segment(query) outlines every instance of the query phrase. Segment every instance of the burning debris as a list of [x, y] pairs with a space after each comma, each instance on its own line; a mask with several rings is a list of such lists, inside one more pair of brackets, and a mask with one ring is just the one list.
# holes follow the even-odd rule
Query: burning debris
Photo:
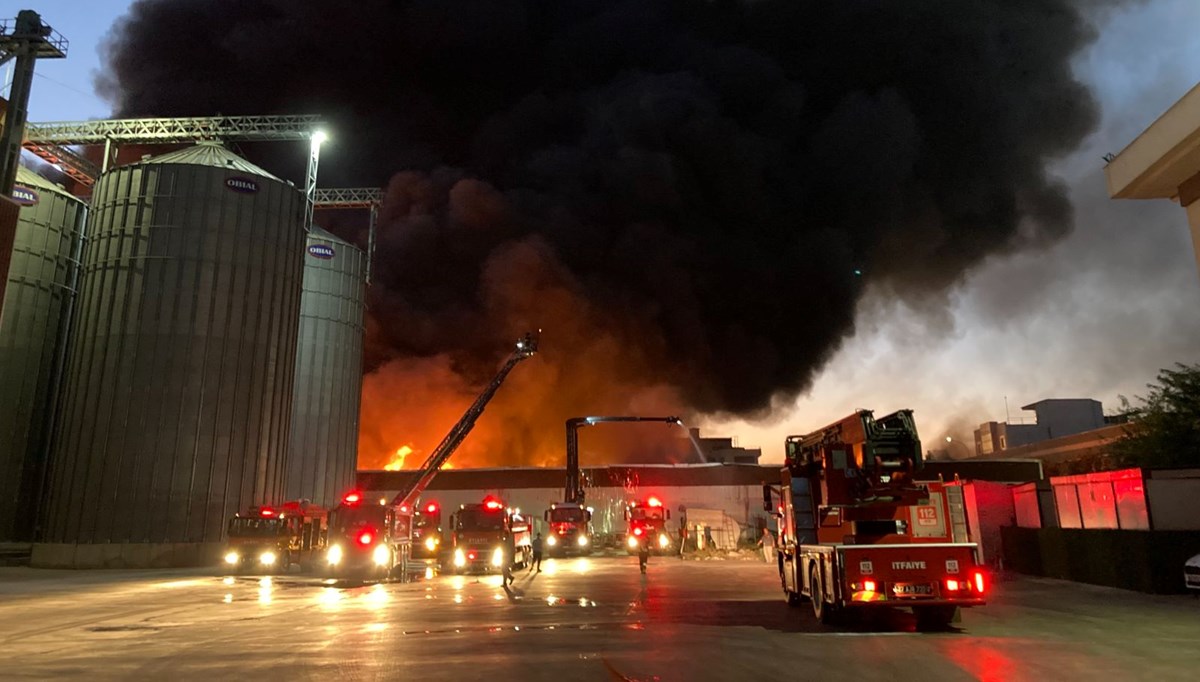
[[[390, 175], [371, 303], [360, 456], [365, 468], [392, 465], [399, 443], [429, 451], [494, 369], [502, 342], [531, 325], [545, 328], [544, 356], [502, 392], [456, 460], [468, 464], [562, 462], [561, 424], [568, 416], [588, 413], [759, 414], [803, 390], [853, 327], [855, 307], [867, 283], [910, 299], [938, 295], [992, 253], [1052, 241], [1070, 228], [1071, 206], [1044, 164], [1076, 147], [1096, 121], [1092, 98], [1071, 73], [1070, 58], [1092, 37], [1074, 2], [827, 3], [814, 0], [694, 1], [360, 3], [352, 13], [318, 0], [248, 2], [139, 0], [112, 36], [103, 88], [123, 115], [319, 111], [337, 122], [336, 148], [323, 161], [324, 184], [361, 185]], [[593, 443], [593, 457], [652, 452], [671, 459], [674, 439], [648, 443], [640, 434], [635, 442]], [[352, 52], [328, 36], [332, 26], [356, 43]]]

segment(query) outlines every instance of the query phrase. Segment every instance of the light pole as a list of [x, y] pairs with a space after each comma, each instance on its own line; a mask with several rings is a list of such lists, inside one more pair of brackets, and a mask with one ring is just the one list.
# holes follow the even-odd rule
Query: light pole
[[951, 436], [946, 436], [945, 439], [948, 445], [947, 449], [947, 453], [949, 456], [949, 445], [956, 444], [963, 448], [968, 458], [974, 455], [973, 454], [963, 441], [954, 440]]

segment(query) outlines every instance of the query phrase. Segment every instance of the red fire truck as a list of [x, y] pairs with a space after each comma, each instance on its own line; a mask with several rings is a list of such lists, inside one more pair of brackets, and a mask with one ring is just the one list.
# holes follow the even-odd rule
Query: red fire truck
[[341, 503], [330, 514], [328, 545], [325, 556], [330, 574], [340, 577], [363, 579], [385, 579], [390, 577], [396, 567], [400, 565], [410, 545], [412, 512], [406, 505], [390, 505], [385, 497], [375, 501], [365, 499], [364, 493], [356, 490], [346, 494]]
[[326, 539], [328, 513], [325, 509], [302, 500], [287, 502], [279, 508], [267, 506], [251, 508], [248, 513], [235, 515], [227, 524], [227, 540], [223, 557], [226, 567], [245, 573], [253, 568], [266, 572], [286, 573], [294, 562], [304, 569], [310, 568], [317, 553], [323, 550]]
[[782, 469], [781, 504], [773, 509], [770, 486], [764, 486], [764, 505], [781, 515], [778, 559], [782, 588], [791, 606], [809, 600], [818, 619], [830, 623], [836, 616], [879, 607], [910, 607], [923, 629], [943, 627], [953, 619], [958, 608], [984, 605], [988, 579], [978, 560], [977, 545], [969, 541], [962, 509], [961, 488], [940, 483], [918, 483], [913, 479], [922, 465], [920, 444], [911, 410], [902, 410], [876, 420], [870, 411], [863, 410], [812, 434], [789, 437], [786, 442], [786, 466]]
[[504, 502], [489, 495], [482, 503], [463, 504], [451, 517], [450, 528], [451, 556], [455, 572], [485, 572], [502, 571], [506, 564], [514, 569], [528, 566], [532, 553], [531, 523], [519, 511], [506, 508]]
[[552, 504], [551, 508], [545, 512], [545, 519], [549, 527], [549, 531], [544, 541], [547, 556], [564, 556], [572, 554], [591, 554], [593, 536], [591, 523], [592, 511], [576, 503], [563, 502]]
[[624, 516], [627, 521], [626, 539], [627, 553], [632, 554], [639, 553], [639, 548], [648, 546], [652, 553], [669, 553], [673, 545], [673, 541], [666, 529], [665, 522], [670, 519], [670, 512], [657, 496], [651, 496], [644, 500], [636, 500], [628, 503]]
[[440, 506], [436, 501], [422, 502], [414, 514], [413, 527], [413, 555], [419, 559], [439, 559], [442, 551], [443, 536], [442, 523], [442, 514]]

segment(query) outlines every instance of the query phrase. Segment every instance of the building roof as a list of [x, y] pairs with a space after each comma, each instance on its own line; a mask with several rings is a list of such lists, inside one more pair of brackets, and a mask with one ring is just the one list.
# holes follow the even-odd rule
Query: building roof
[[1097, 400], [1089, 398], [1049, 398], [1037, 401], [1021, 407], [1022, 410], [1035, 410], [1044, 405], [1056, 403], [1073, 403], [1088, 402], [1100, 404]]
[[1176, 198], [1180, 185], [1200, 171], [1200, 85], [1196, 85], [1108, 163], [1105, 170], [1110, 198], [1133, 199]]
[[19, 165], [17, 171], [15, 182], [20, 185], [39, 190], [49, 191], [81, 203], [84, 202], [68, 192], [62, 187], [57, 185], [30, 169]]
[[[628, 484], [663, 487], [686, 486], [759, 485], [765, 482], [778, 483], [781, 466], [741, 464], [682, 464], [678, 465], [619, 465], [583, 468], [582, 473], [588, 487], [622, 487]], [[428, 490], [476, 490], [499, 489], [559, 488], [565, 487], [565, 468], [512, 467], [508, 468], [454, 469], [440, 472], [430, 484]], [[400, 490], [416, 476], [416, 470], [390, 471], [358, 471], [358, 487], [364, 491], [387, 490]]]
[[1036, 459], [993, 459], [971, 458], [959, 460], [944, 460], [926, 461], [916, 477], [919, 480], [937, 480], [940, 475], [941, 480], [950, 481], [957, 477], [963, 480], [975, 480], [1002, 483], [1023, 483], [1041, 480], [1044, 476], [1041, 461]]

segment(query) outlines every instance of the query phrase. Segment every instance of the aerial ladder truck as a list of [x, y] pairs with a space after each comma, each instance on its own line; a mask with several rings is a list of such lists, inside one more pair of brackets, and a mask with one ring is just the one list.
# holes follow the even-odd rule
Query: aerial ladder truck
[[[586, 506], [579, 461], [578, 432], [580, 428], [603, 423], [626, 422], [656, 422], [682, 426], [683, 422], [679, 417], [611, 416], [572, 417], [566, 421], [566, 478], [564, 502], [553, 504], [543, 515], [550, 529], [546, 539], [547, 553], [551, 555], [564, 555], [570, 553], [589, 554], [594, 541], [591, 524], [592, 510]], [[670, 548], [670, 539], [661, 526], [670, 513], [657, 503], [657, 532], [639, 537], [655, 523], [642, 512], [650, 508], [648, 502], [635, 501], [626, 508], [625, 517], [630, 525], [626, 538], [636, 538], [641, 542], [648, 542], [662, 552]], [[638, 544], [630, 545], [631, 552], [637, 550]], [[644, 528], [636, 537], [633, 533], [639, 528]]]
[[970, 541], [962, 509], [961, 488], [941, 482], [918, 482], [916, 478], [923, 462], [912, 410], [901, 410], [875, 420], [871, 411], [862, 410], [809, 435], [788, 437], [785, 446], [786, 466], [781, 470], [780, 503], [774, 507], [771, 484], [764, 484], [764, 507], [781, 515], [777, 559], [782, 588], [790, 606], [810, 601], [816, 618], [828, 624], [838, 617], [882, 607], [911, 607], [922, 630], [943, 627], [955, 617], [958, 608], [984, 605], [987, 583], [976, 544]]
[[412, 557], [413, 517], [421, 494], [471, 431], [486, 407], [514, 367], [538, 351], [538, 338], [532, 334], [527, 334], [516, 343], [514, 349], [495, 376], [427, 458], [411, 480], [391, 499], [367, 500], [363, 492], [356, 490], [349, 492], [331, 513], [328, 547], [326, 557], [329, 573], [337, 577], [388, 578], [398, 571], [407, 571], [407, 561]]

